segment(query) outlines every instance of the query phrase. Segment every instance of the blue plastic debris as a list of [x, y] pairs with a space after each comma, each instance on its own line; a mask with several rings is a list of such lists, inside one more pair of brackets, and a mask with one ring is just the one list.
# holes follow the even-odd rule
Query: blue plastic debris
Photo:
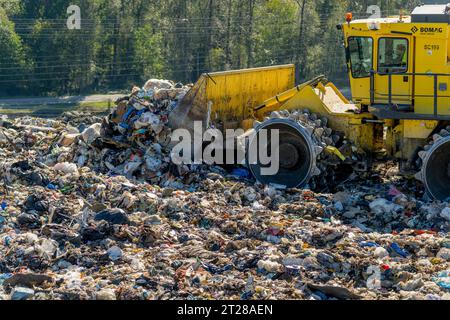
[[250, 171], [244, 168], [236, 168], [232, 170], [232, 175], [238, 178], [245, 179], [251, 179], [252, 177], [252, 175]]
[[51, 183], [50, 182], [47, 186], [47, 189], [52, 190], [57, 190], [58, 189], [57, 186]]
[[320, 298], [322, 300], [329, 300], [328, 296], [322, 292], [320, 291], [314, 291], [314, 294]]
[[7, 206], [8, 206], [6, 202], [4, 201], [2, 201], [0, 206], [1, 208], [1, 210], [6, 210]]
[[136, 134], [142, 134], [142, 135], [146, 133], [148, 130], [146, 129], [138, 129], [140, 130], [136, 130]]
[[436, 276], [438, 277], [434, 277], [432, 280], [440, 287], [447, 290], [450, 290], [450, 271], [443, 271]]
[[3, 273], [5, 274], [0, 274], [0, 285], [3, 285], [3, 282], [8, 279], [12, 277], [14, 275], [10, 273]]
[[396, 243], [392, 243], [390, 246], [390, 248], [396, 252], [396, 253], [404, 258], [406, 258], [410, 255], [407, 251], [403, 249]]
[[16, 287], [12, 290], [11, 295], [11, 300], [26, 300], [34, 296], [35, 293], [33, 289], [22, 287]]
[[139, 118], [143, 115], [141, 114], [143, 114], [148, 110], [145, 109], [141, 109], [143, 110], [139, 110], [136, 114], [136, 117]]
[[9, 247], [13, 239], [11, 236], [5, 236], [3, 240], [4, 241], [4, 245]]
[[250, 291], [248, 292], [246, 292], [242, 293], [240, 298], [242, 299], [240, 300], [250, 300], [252, 297], [254, 293]]
[[221, 247], [220, 246], [220, 245], [215, 243], [215, 244], [212, 245], [211, 250], [211, 251], [215, 252], [219, 251]]
[[84, 132], [87, 128], [86, 124], [80, 124], [77, 129], [78, 129], [79, 132]]
[[130, 126], [126, 123], [123, 122], [119, 123], [119, 125], [120, 127], [128, 130], [129, 128], [130, 130]]
[[202, 228], [207, 229], [211, 229], [212, 225], [211, 226], [211, 221], [206, 218], [202, 218], [199, 223], [199, 226]]
[[183, 235], [180, 235], [178, 239], [181, 242], [179, 243], [184, 243], [190, 240], [190, 239], [189, 235], [185, 234], [181, 234]]
[[124, 123], [125, 122], [130, 118], [130, 117], [133, 113], [134, 111], [135, 113], [136, 109], [132, 107], [131, 106], [123, 116], [122, 118]]
[[374, 242], [372, 242], [364, 241], [359, 243], [360, 247], [374, 247], [372, 248], [380, 247], [380, 245]]

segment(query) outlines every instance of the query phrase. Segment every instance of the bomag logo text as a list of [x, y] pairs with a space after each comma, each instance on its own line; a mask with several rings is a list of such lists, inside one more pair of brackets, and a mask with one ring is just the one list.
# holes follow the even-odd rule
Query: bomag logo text
[[421, 27], [420, 30], [421, 33], [441, 33], [443, 32], [443, 28], [424, 27]]

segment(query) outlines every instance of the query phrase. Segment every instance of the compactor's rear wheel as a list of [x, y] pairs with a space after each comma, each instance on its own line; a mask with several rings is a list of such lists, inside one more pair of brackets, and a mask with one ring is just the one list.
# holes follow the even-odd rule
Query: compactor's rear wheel
[[[315, 114], [310, 113], [308, 110], [297, 110], [293, 111], [282, 111], [274, 112], [264, 122], [257, 125], [255, 129], [256, 136], [249, 142], [248, 152], [259, 150], [259, 140], [264, 129], [267, 133], [268, 141], [264, 151], [272, 149], [271, 133], [273, 129], [279, 131], [279, 147], [274, 150], [279, 153], [279, 170], [277, 174], [273, 175], [266, 175], [262, 173], [262, 168], [267, 168], [268, 165], [264, 166], [258, 156], [256, 162], [249, 162], [248, 165], [252, 173], [259, 182], [266, 184], [273, 184], [285, 186], [289, 188], [300, 188], [309, 185], [312, 189], [323, 188], [329, 183], [334, 180], [334, 171], [330, 165], [330, 158], [335, 157], [324, 152], [327, 146], [333, 146], [341, 139], [327, 126], [328, 122], [326, 118], [321, 118]], [[258, 147], [252, 148], [253, 143]], [[247, 160], [249, 160], [249, 154], [247, 154]]]
[[424, 151], [419, 152], [420, 159], [422, 160], [422, 167], [420, 172], [416, 176], [416, 178], [423, 182], [427, 190], [428, 195], [433, 199], [444, 201], [450, 199], [450, 127], [446, 127], [448, 128], [443, 130], [440, 133], [433, 136], [433, 140], [430, 144], [426, 146]]

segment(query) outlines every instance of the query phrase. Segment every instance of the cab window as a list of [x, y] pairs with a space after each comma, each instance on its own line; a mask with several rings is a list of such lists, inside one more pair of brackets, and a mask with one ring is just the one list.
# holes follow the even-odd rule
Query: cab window
[[379, 40], [378, 57], [378, 72], [382, 74], [395, 73], [406, 73], [408, 69], [408, 40], [401, 38], [382, 38]]
[[369, 37], [351, 37], [348, 41], [350, 60], [351, 66], [351, 70], [353, 78], [360, 78], [369, 77], [371, 71], [373, 67], [373, 39]]

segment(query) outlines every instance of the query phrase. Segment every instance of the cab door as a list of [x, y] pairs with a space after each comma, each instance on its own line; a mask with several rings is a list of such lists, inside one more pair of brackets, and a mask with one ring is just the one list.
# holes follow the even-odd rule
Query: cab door
[[356, 103], [360, 103], [364, 105], [369, 105], [370, 101], [370, 94], [371, 74], [373, 69], [374, 53], [374, 40], [372, 37], [362, 36], [352, 36], [347, 39], [347, 43], [346, 52], [352, 96], [352, 100]]
[[374, 90], [374, 104], [383, 104], [391, 105], [399, 110], [407, 111], [412, 110], [412, 76], [408, 75], [413, 72], [411, 67], [412, 55], [413, 54], [411, 37], [402, 35], [401, 37], [381, 37], [377, 39], [377, 50], [376, 67], [373, 84]]

